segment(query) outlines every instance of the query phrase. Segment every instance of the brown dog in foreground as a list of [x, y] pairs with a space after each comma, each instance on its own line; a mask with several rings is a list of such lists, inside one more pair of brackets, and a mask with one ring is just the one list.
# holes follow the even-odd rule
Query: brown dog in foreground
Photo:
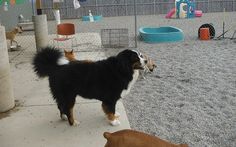
[[107, 143], [106, 143], [105, 147], [188, 147], [188, 145], [186, 144], [178, 144], [180, 145], [173, 144], [169, 142], [154, 136], [149, 135], [144, 133], [132, 130], [126, 129], [127, 130], [123, 130], [112, 133], [106, 132], [104, 132], [103, 136], [107, 139]]
[[22, 33], [23, 32], [21, 27], [15, 27], [12, 31], [6, 32], [6, 39], [9, 40], [10, 40], [10, 43], [11, 47], [14, 41], [17, 45], [18, 46], [19, 46], [17, 40], [16, 42], [15, 38], [18, 33]]

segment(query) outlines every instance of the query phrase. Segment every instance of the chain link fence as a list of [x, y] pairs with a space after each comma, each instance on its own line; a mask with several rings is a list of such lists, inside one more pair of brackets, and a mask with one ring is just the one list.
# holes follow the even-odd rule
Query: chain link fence
[[[81, 8], [75, 10], [73, 6], [73, 1], [67, 1], [65, 0], [64, 2], [60, 4], [60, 10], [62, 19], [66, 19], [79, 18], [85, 15], [88, 15], [88, 11], [90, 10], [92, 11], [94, 15], [101, 15], [105, 17], [120, 16], [125, 16], [134, 15], [134, 0], [89, 0], [82, 2], [80, 2]], [[173, 0], [136, 0], [137, 10], [137, 15], [149, 15], [166, 14], [169, 10], [175, 6], [175, 1]], [[214, 12], [222, 12], [224, 7], [226, 11], [227, 12], [236, 11], [236, 0], [195, 0], [196, 6], [197, 9], [201, 10], [205, 13]], [[54, 17], [52, 11], [53, 6], [52, 1], [44, 0], [43, 1], [43, 12], [48, 15], [48, 19], [54, 19]]]
[[[76, 24], [76, 30], [77, 34], [82, 34], [79, 36], [84, 36], [79, 39], [77, 49], [88, 50], [90, 49], [103, 48], [102, 44], [101, 35], [102, 30], [123, 29], [127, 29], [128, 37], [128, 43], [127, 47], [135, 47], [135, 30], [134, 5], [134, 0], [87, 0], [83, 2], [80, 2], [81, 7], [78, 9], [74, 9], [73, 5], [73, 1], [64, 0], [64, 2], [60, 4], [59, 8], [62, 22], [70, 22]], [[175, 6], [174, 0], [136, 0], [137, 15], [144, 17], [147, 14], [150, 19], [154, 19], [160, 14], [165, 14]], [[201, 10], [205, 13], [216, 12], [222, 12], [224, 8], [226, 12], [236, 11], [236, 0], [196, 0], [196, 9]], [[47, 15], [48, 23], [48, 30], [50, 35], [52, 36], [56, 34], [56, 25], [55, 18], [53, 14], [53, 2], [46, 0], [42, 0], [42, 12]], [[16, 39], [20, 43], [23, 48], [34, 46], [34, 31], [25, 31], [22, 35], [18, 35]], [[82, 21], [82, 16], [87, 16], [89, 11], [90, 9], [93, 15], [102, 16], [102, 20], [93, 23], [87, 22]], [[90, 36], [95, 37], [90, 40], [97, 40], [94, 45], [92, 41], [86, 42], [84, 41], [86, 37], [86, 32]], [[149, 20], [141, 22], [140, 23], [138, 19], [138, 25], [146, 25], [146, 23], [152, 25], [157, 25], [151, 22], [147, 23]], [[171, 24], [167, 19], [164, 23], [167, 25]], [[119, 34], [119, 31], [118, 34], [113, 34], [113, 36], [125, 35], [127, 34]], [[114, 40], [114, 36], [112, 42], [120, 42], [120, 40]], [[49, 40], [50, 44], [51, 44], [52, 40]], [[97, 43], [100, 42], [100, 45]], [[53, 39], [53, 37], [50, 38]], [[112, 45], [115, 46], [115, 44]]]

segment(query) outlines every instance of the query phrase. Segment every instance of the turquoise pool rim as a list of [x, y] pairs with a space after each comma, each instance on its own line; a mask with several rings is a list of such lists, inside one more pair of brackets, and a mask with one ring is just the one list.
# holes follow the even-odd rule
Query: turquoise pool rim
[[141, 40], [147, 43], [159, 43], [170, 42], [174, 42], [183, 41], [184, 39], [184, 35], [182, 30], [176, 27], [170, 26], [165, 26], [161, 27], [143, 27], [139, 28], [139, 34], [140, 40]]
[[[94, 20], [95, 21], [100, 21], [102, 19], [102, 15], [95, 15], [93, 16]], [[90, 21], [90, 17], [88, 16], [82, 16], [82, 21]]]

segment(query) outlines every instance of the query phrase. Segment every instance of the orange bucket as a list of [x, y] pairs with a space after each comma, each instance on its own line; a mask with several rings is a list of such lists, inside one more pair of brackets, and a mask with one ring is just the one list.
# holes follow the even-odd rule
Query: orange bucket
[[200, 40], [209, 40], [210, 39], [210, 35], [209, 28], [200, 28]]

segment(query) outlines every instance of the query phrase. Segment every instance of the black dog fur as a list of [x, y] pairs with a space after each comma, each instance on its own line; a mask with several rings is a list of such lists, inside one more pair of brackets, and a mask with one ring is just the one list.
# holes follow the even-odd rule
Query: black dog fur
[[49, 84], [51, 92], [53, 97], [56, 101], [61, 115], [65, 114], [67, 117], [70, 125], [74, 125], [75, 121], [73, 115], [73, 108], [76, 100], [76, 96], [79, 95], [85, 98], [90, 99], [96, 99], [102, 101], [102, 105], [104, 112], [108, 115], [108, 119], [111, 120], [115, 118], [115, 108], [117, 101], [121, 96], [122, 91], [128, 88], [128, 84], [133, 78], [133, 74], [135, 69], [143, 69], [140, 59], [138, 55], [135, 51], [127, 50], [122, 51], [116, 56], [110, 57], [104, 60], [94, 62], [72, 61], [67, 64], [61, 65], [58, 64], [58, 60], [64, 55], [60, 51], [55, 48], [47, 47], [36, 54], [33, 60], [33, 65], [34, 70], [39, 77], [49, 77]]

